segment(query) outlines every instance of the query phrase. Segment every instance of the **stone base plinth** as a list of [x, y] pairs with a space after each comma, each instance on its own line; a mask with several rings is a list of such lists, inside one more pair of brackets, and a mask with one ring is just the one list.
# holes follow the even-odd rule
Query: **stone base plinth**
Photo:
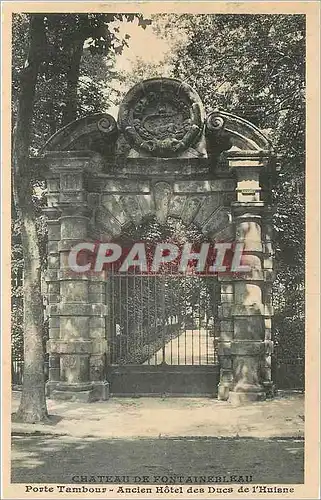
[[47, 397], [51, 399], [62, 400], [86, 402], [90, 402], [109, 399], [109, 383], [106, 381], [96, 381], [89, 384], [75, 384], [74, 386], [70, 384], [64, 384], [60, 382], [48, 382], [46, 386], [46, 393]]
[[228, 402], [232, 404], [233, 405], [244, 405], [252, 402], [263, 401], [266, 399], [266, 394], [264, 391], [260, 392], [240, 392], [230, 391], [229, 393]]
[[58, 381], [49, 381], [51, 380], [47, 381], [45, 388], [46, 397], [49, 398], [53, 397], [52, 396], [52, 393], [56, 388], [59, 383]]
[[98, 382], [93, 382], [93, 387], [92, 396], [94, 401], [103, 400], [108, 400], [110, 396], [109, 383], [106, 381], [96, 381]]
[[230, 387], [227, 385], [223, 384], [219, 384], [218, 387], [218, 399], [222, 401], [226, 401], [228, 400], [230, 391]]
[[67, 391], [53, 390], [51, 393], [50, 398], [56, 400], [70, 401], [87, 403], [92, 402], [94, 401], [93, 396], [93, 390], [83, 391]]

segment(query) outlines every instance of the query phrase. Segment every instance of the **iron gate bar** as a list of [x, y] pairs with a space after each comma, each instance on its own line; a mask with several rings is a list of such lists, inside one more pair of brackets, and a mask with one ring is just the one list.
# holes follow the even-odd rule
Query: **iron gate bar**
[[116, 272], [112, 269], [107, 279], [106, 295], [109, 301], [109, 329], [108, 336], [111, 347], [111, 363], [131, 364], [135, 359], [137, 364], [145, 363], [149, 365], [156, 364], [182, 365], [183, 354], [183, 365], [196, 365], [209, 364], [215, 362], [214, 355], [209, 356], [211, 342], [215, 342], [215, 338], [210, 333], [209, 321], [213, 321], [213, 310], [210, 306], [213, 299], [213, 288], [207, 278], [189, 275], [173, 276], [172, 268], [168, 274], [156, 275], [137, 273], [135, 267], [132, 273], [122, 274]]
[[165, 364], [165, 277], [163, 273], [161, 281], [161, 319], [162, 339], [162, 364]]
[[121, 293], [121, 282], [122, 282], [120, 274], [119, 275], [118, 281], [119, 291], [119, 298], [118, 302], [119, 316], [119, 325], [120, 343], [120, 358], [122, 354], [122, 343], [121, 339], [122, 335], [121, 333], [122, 317], [122, 312]]
[[[126, 328], [126, 349], [128, 353], [129, 343], [129, 309], [127, 306], [126, 309], [127, 321]], [[129, 292], [128, 279], [126, 279], [126, 304], [128, 305], [129, 296]]]
[[[186, 329], [186, 318], [184, 318], [184, 325], [185, 333], [184, 331], [185, 347], [185, 366], [187, 363], [187, 346]], [[186, 311], [186, 307], [187, 303], [186, 298], [186, 280], [184, 280], [184, 297], [185, 313]]]
[[[134, 267], [133, 278], [133, 295], [136, 296], [136, 267]], [[136, 318], [137, 318], [136, 313], [136, 309], [137, 308], [133, 307], [133, 323], [135, 326], [137, 321]], [[137, 331], [135, 328], [133, 332], [134, 340], [134, 345], [135, 343], [135, 338], [137, 338]], [[129, 337], [129, 331], [128, 333], [128, 339]]]
[[[148, 293], [147, 296], [147, 323], [149, 326], [150, 322], [150, 294]], [[148, 365], [150, 365], [150, 345], [148, 342], [147, 352], [148, 350]], [[147, 280], [147, 284], [148, 292], [149, 292], [150, 288], [150, 277], [148, 273]]]
[[[112, 326], [113, 330], [112, 331], [116, 333], [115, 330], [116, 326], [115, 321], [116, 318], [115, 313], [115, 301], [113, 298], [112, 303], [113, 303], [112, 316]], [[112, 286], [112, 296], [114, 299], [115, 295], [115, 289], [114, 272], [114, 268], [112, 272], [113, 273]]]
[[205, 305], [206, 315], [206, 361], [208, 365], [209, 363], [208, 351], [209, 345], [209, 339], [208, 322], [208, 313], [209, 307], [208, 300], [208, 296], [207, 294], [205, 299], [206, 307]]
[[200, 306], [201, 296], [200, 287], [198, 287], [198, 301], [196, 307], [197, 308], [196, 311], [197, 316], [196, 321], [196, 326], [198, 326], [198, 348], [199, 364], [201, 364], [201, 359], [200, 355], [201, 349], [201, 342], [200, 344], [201, 338], [201, 334], [200, 315]]
[[194, 309], [192, 305], [192, 340], [191, 344], [192, 350], [192, 365], [194, 365]]
[[[155, 332], [157, 332], [157, 326], [158, 328], [157, 321], [157, 294], [156, 281], [154, 278], [154, 300], [155, 298], [154, 305], [154, 318]], [[158, 351], [157, 350], [154, 354], [155, 358], [155, 365], [157, 365], [157, 355]]]
[[[170, 313], [169, 319], [170, 323], [170, 327], [169, 332], [170, 330], [170, 336], [171, 340], [170, 345], [171, 353], [170, 351], [171, 366], [173, 363], [173, 346], [172, 337], [173, 333], [172, 328], [172, 316]], [[172, 266], [170, 266], [170, 274], [171, 280], [170, 278], [170, 283], [172, 283]], [[172, 291], [173, 293], [172, 287], [169, 288], [170, 299], [171, 299]]]
[[110, 301], [111, 293], [111, 281], [109, 271], [107, 271], [106, 274], [106, 302], [107, 316], [105, 324], [105, 335], [108, 340], [107, 353], [107, 357], [106, 361], [108, 365], [110, 363], [112, 362], [111, 355], [111, 345], [110, 332], [112, 331], [112, 327], [111, 320], [112, 322], [111, 307], [111, 299]]
[[[178, 335], [178, 365], [180, 365], [180, 335]], [[180, 287], [178, 287], [178, 304], [181, 304], [181, 298]], [[181, 316], [180, 309], [179, 307], [178, 316], [178, 325], [182, 324], [181, 323]]]

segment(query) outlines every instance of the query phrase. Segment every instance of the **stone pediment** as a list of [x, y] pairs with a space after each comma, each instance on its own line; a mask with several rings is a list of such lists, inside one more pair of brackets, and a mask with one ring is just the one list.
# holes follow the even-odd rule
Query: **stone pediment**
[[118, 122], [110, 115], [104, 113], [96, 114], [75, 120], [54, 134], [41, 150], [41, 154], [54, 151], [92, 151], [98, 153], [107, 159], [114, 159], [118, 165], [128, 158], [170, 158], [174, 159], [193, 158], [209, 158], [212, 167], [216, 165], [222, 152], [244, 152], [265, 154], [270, 151], [271, 145], [261, 130], [249, 121], [222, 110], [215, 110], [206, 116], [201, 100], [196, 91], [187, 84], [176, 79], [164, 78], [152, 78], [135, 85], [125, 96], [119, 108]]
[[117, 125], [115, 119], [110, 115], [103, 112], [98, 114], [90, 115], [76, 120], [70, 123], [55, 133], [46, 143], [43, 147], [40, 153], [44, 153], [50, 151], [78, 151], [87, 150], [97, 152], [105, 156], [110, 156], [113, 152], [113, 147], [118, 135]]
[[219, 110], [211, 112], [207, 117], [206, 122], [207, 147], [208, 151], [215, 146], [219, 149], [225, 148], [225, 150], [260, 152], [266, 152], [271, 149], [271, 145], [269, 141], [259, 128], [252, 123], [242, 118], [227, 112]]

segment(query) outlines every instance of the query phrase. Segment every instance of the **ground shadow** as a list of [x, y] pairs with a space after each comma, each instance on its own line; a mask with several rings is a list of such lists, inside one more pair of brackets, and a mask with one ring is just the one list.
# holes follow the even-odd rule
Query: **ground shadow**
[[66, 436], [14, 434], [12, 438], [12, 483], [66, 483], [85, 484], [93, 479], [92, 483], [123, 483], [127, 481], [115, 476], [124, 476], [128, 478], [128, 484], [135, 482], [140, 483], [143, 476], [148, 477], [147, 484], [165, 483], [192, 484], [226, 482], [236, 482], [235, 476], [249, 477], [253, 483], [279, 484], [304, 483], [304, 442], [300, 440], [281, 440], [205, 438], [141, 439], [115, 439], [75, 438]]
[[[54, 426], [58, 424], [62, 419], [65, 419], [65, 417], [55, 414], [49, 414], [46, 420], [42, 422], [41, 421], [41, 425], [46, 426]], [[11, 419], [13, 423], [24, 423], [21, 419], [17, 414], [18, 413], [14, 412], [11, 415]]]

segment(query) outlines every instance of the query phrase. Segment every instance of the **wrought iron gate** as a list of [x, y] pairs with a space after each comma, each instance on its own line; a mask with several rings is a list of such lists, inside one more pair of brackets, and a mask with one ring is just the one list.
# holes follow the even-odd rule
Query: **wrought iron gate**
[[112, 394], [133, 395], [163, 395], [167, 394], [186, 395], [215, 395], [219, 374], [217, 347], [217, 334], [215, 327], [216, 278], [197, 275], [173, 275], [169, 274], [157, 275], [144, 275], [133, 272], [129, 274], [118, 273], [111, 271], [106, 283], [106, 295], [108, 303], [107, 337], [110, 350], [107, 357], [108, 377]]

